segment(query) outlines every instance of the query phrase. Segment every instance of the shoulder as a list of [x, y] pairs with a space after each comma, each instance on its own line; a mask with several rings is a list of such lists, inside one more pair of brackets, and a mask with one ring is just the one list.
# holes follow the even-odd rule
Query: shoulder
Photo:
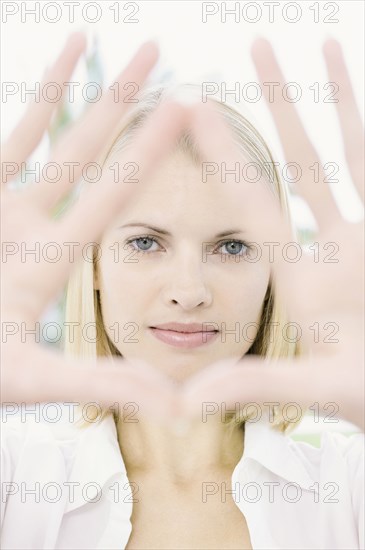
[[349, 512], [354, 520], [360, 541], [364, 541], [365, 493], [365, 434], [361, 432], [349, 434], [326, 430], [320, 435], [318, 447], [303, 441], [291, 441], [291, 447], [293, 451], [299, 458], [313, 480], [317, 483], [319, 491], [324, 495], [323, 500], [331, 504], [337, 503], [340, 508]]
[[131, 531], [130, 517], [132, 510], [131, 492], [128, 488], [126, 470], [119, 448], [114, 420], [110, 416], [81, 428], [69, 416], [67, 404], [47, 403], [35, 409], [33, 404], [15, 411], [3, 407], [1, 411], [2, 459], [1, 508], [1, 547], [28, 548], [30, 539], [32, 548], [41, 548], [48, 541], [47, 547], [54, 547], [52, 541], [57, 541], [60, 548], [74, 548], [81, 536], [85, 548], [119, 547], [121, 541], [126, 543]]
[[54, 438], [62, 440], [71, 437], [75, 437], [78, 431], [75, 427], [76, 416], [74, 403], [47, 402], [43, 403], [26, 404], [8, 403], [0, 407], [0, 418], [2, 434], [7, 438], [20, 438], [25, 437], [30, 433], [35, 434], [47, 433]]
[[356, 473], [360, 473], [364, 464], [365, 450], [365, 434], [360, 432], [349, 434], [334, 431], [324, 430], [317, 439], [317, 445], [305, 441], [290, 438], [290, 446], [292, 451], [300, 458], [308, 464], [312, 464], [313, 468], [316, 469], [321, 466], [331, 467], [331, 465], [338, 466], [341, 464], [346, 466], [349, 475], [352, 476]]
[[[239, 507], [247, 518], [255, 524], [260, 525], [257, 502], [260, 501], [260, 511], [269, 527], [267, 536], [258, 529], [252, 532], [254, 546], [264, 548], [273, 547], [273, 536], [276, 548], [363, 548], [362, 543], [364, 539], [364, 433], [348, 434], [326, 430], [318, 433], [298, 431], [287, 434], [275, 430], [267, 423], [254, 423], [247, 426], [245, 449], [242, 459], [235, 469], [232, 481], [232, 490], [236, 490]], [[277, 525], [282, 525], [283, 529], [276, 529]]]
[[38, 403], [29, 405], [13, 403], [0, 407], [1, 437], [1, 464], [4, 480], [11, 481], [14, 477], [14, 471], [21, 464], [25, 470], [32, 471], [45, 461], [41, 458], [46, 455], [58, 458], [58, 462], [67, 463], [71, 458], [80, 438], [80, 430], [69, 419], [65, 405], [61, 403]]

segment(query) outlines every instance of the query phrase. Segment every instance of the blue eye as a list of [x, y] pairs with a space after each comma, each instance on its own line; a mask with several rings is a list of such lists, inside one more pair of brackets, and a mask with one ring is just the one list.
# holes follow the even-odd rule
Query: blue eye
[[[132, 245], [132, 247], [136, 253], [146, 253], [155, 252], [150, 250], [150, 246], [148, 246], [148, 241], [158, 244], [157, 240], [151, 236], [146, 235], [131, 239], [126, 242], [126, 245]], [[227, 240], [218, 244], [218, 248], [228, 245], [233, 245], [233, 250], [231, 247], [230, 253], [226, 254], [220, 254], [227, 256], [243, 256], [248, 252], [250, 248], [244, 241], [238, 240]], [[137, 243], [136, 247], [131, 243]]]
[[233, 250], [231, 249], [232, 254], [228, 254], [226, 255], [240, 256], [244, 255], [247, 251], [249, 247], [242, 241], [238, 240], [228, 240], [220, 244], [220, 248], [221, 247], [228, 245], [233, 245]]
[[[135, 242], [139, 242], [138, 241], [142, 242], [142, 247], [145, 246], [146, 242], [147, 241], [151, 241], [155, 243], [157, 243], [157, 241], [151, 237], [147, 236], [140, 236], [142, 237], [135, 238], [128, 241], [126, 242], [128, 243], [125, 244], [130, 245]], [[134, 250], [138, 253], [147, 253], [151, 251], [147, 248], [145, 249], [135, 248], [133, 245]]]

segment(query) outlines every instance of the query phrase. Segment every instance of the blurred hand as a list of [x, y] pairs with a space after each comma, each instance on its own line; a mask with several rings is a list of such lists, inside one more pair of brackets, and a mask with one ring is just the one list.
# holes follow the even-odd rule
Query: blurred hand
[[[289, 225], [282, 217], [277, 204], [265, 186], [260, 183], [248, 186], [246, 199], [242, 205], [242, 214], [248, 226], [254, 228], [258, 242], [278, 242], [271, 268], [278, 296], [288, 312], [290, 321], [295, 322], [302, 330], [301, 342], [306, 356], [294, 359], [279, 359], [271, 362], [259, 357], [247, 356], [233, 366], [224, 361], [199, 373], [187, 383], [184, 400], [186, 412], [195, 415], [203, 401], [225, 402], [227, 407], [234, 408], [235, 403], [296, 402], [305, 408], [318, 402], [320, 411], [325, 411], [327, 403], [336, 403], [339, 415], [364, 430], [364, 222], [348, 223], [341, 215], [325, 180], [325, 174], [320, 167], [319, 183], [315, 183], [309, 167], [320, 160], [306, 133], [293, 103], [287, 101], [277, 92], [275, 102], [269, 102], [267, 85], [262, 88], [276, 125], [287, 161], [299, 163], [304, 174], [295, 188], [297, 192], [308, 204], [316, 219], [318, 230], [315, 240], [318, 244], [319, 257], [303, 252], [301, 260], [296, 263], [284, 260], [283, 245], [294, 241]], [[327, 40], [323, 49], [330, 81], [339, 83], [339, 100], [336, 104], [349, 171], [360, 197], [364, 200], [364, 132], [340, 46], [335, 40]], [[197, 107], [195, 115], [195, 134], [207, 157], [231, 166], [238, 161], [240, 156], [227, 130], [216, 114], [207, 107], [204, 111]], [[260, 39], [253, 44], [252, 55], [261, 82], [278, 82], [284, 85], [285, 80], [270, 44], [266, 40]], [[291, 258], [296, 255], [291, 249]], [[335, 409], [329, 408], [327, 415]]]
[[[71, 191], [72, 183], [64, 175], [56, 185], [43, 180], [20, 190], [13, 190], [7, 185], [38, 144], [58, 104], [42, 101], [30, 104], [25, 114], [2, 148], [2, 174], [12, 172], [12, 177], [2, 182], [2, 202], [1, 206], [3, 263], [2, 286], [2, 327], [12, 327], [13, 334], [8, 334], [2, 343], [2, 403], [11, 401], [28, 402], [73, 400], [80, 402], [96, 401], [104, 408], [116, 402], [137, 402], [159, 416], [175, 408], [174, 389], [164, 377], [145, 363], [136, 362], [132, 365], [121, 359], [90, 361], [68, 359], [35, 343], [29, 335], [22, 342], [20, 326], [32, 330], [47, 306], [63, 288], [74, 265], [65, 252], [55, 264], [45, 260], [41, 253], [38, 263], [30, 253], [22, 262], [21, 247], [32, 250], [38, 242], [41, 250], [46, 243], [55, 242], [62, 248], [62, 243], [77, 242], [74, 260], [79, 260], [84, 245], [97, 239], [109, 223], [122, 209], [133, 189], [107, 179], [100, 185], [95, 185], [58, 221], [51, 218], [51, 211], [59, 201]], [[92, 106], [57, 143], [48, 160], [62, 165], [66, 161], [78, 162], [74, 180], [79, 181], [84, 164], [95, 160], [130, 105], [121, 98], [117, 103], [112, 92], [107, 90], [100, 101]], [[139, 166], [139, 186], [169, 151], [186, 121], [186, 109], [175, 102], [166, 102], [148, 119], [128, 153]], [[44, 77], [42, 85], [49, 81], [58, 83], [64, 91], [63, 83], [69, 81], [78, 59], [85, 46], [85, 36], [76, 32], [71, 36], [59, 57]], [[126, 82], [135, 82], [140, 88], [159, 57], [155, 43], [150, 42], [143, 45], [117, 78], [121, 91]]]

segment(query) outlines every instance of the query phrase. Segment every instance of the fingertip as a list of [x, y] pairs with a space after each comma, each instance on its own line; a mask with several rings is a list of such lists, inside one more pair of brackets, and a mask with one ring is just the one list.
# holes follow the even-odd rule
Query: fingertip
[[251, 54], [253, 58], [262, 56], [266, 54], [270, 51], [271, 47], [271, 43], [265, 38], [261, 36], [259, 36], [252, 42], [251, 49]]
[[148, 40], [142, 44], [137, 52], [137, 55], [142, 55], [147, 58], [150, 63], [154, 65], [158, 60], [160, 55], [160, 51], [159, 46], [156, 40]]
[[190, 109], [188, 105], [178, 98], [167, 98], [160, 107], [163, 109], [164, 115], [167, 119], [172, 120], [180, 126], [182, 124], [187, 124], [190, 119]]
[[331, 37], [328, 37], [323, 44], [322, 49], [324, 55], [329, 59], [336, 59], [341, 54], [342, 48], [341, 50], [341, 45], [335, 38]]
[[86, 49], [87, 43], [87, 37], [84, 32], [80, 31], [76, 31], [76, 32], [71, 33], [68, 38], [66, 43], [66, 47], [70, 47], [80, 53], [84, 51]]

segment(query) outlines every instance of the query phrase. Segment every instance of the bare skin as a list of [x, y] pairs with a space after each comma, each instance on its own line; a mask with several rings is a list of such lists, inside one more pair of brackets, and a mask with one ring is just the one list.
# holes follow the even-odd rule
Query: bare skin
[[[20, 251], [23, 243], [30, 248], [37, 242], [42, 245], [51, 241], [62, 244], [69, 241], [80, 243], [72, 262], [65, 253], [57, 264], [41, 260], [38, 264], [31, 257], [26, 263], [22, 262], [20, 252], [7, 255], [2, 278], [2, 322], [19, 328], [21, 323], [32, 328], [49, 303], [63, 287], [85, 244], [98, 239], [113, 217], [119, 214], [132, 191], [106, 180], [103, 186], [96, 186], [58, 222], [51, 219], [52, 208], [68, 193], [73, 184], [65, 177], [54, 186], [43, 180], [22, 190], [11, 190], [9, 185], [20, 167], [37, 145], [48, 125], [57, 103], [41, 102], [28, 105], [28, 110], [2, 148], [2, 165], [11, 167], [2, 184], [2, 238], [4, 243], [15, 243], [14, 248]], [[127, 400], [149, 403], [151, 413], [163, 418], [174, 402], [174, 395], [169, 383], [157, 372], [138, 361], [132, 366], [125, 361], [119, 361], [122, 370], [104, 359], [99, 360], [97, 370], [93, 361], [76, 362], [57, 353], [53, 353], [28, 338], [22, 342], [19, 329], [2, 344], [2, 382], [1, 393], [2, 403], [9, 401], [27, 402], [72, 400], [80, 403], [95, 401], [105, 408], [117, 401], [123, 405]], [[79, 168], [75, 173], [75, 182], [80, 176], [83, 166], [97, 157], [121, 116], [126, 112], [130, 104], [115, 101], [112, 93], [105, 92], [102, 100], [94, 105], [62, 138], [50, 155], [50, 160], [61, 164], [65, 161], [77, 161]], [[185, 125], [186, 108], [172, 102], [165, 104], [143, 129], [136, 143], [136, 150], [130, 152], [140, 164], [141, 183], [144, 179], [143, 172], [150, 174], [155, 166], [170, 151], [173, 141]], [[44, 77], [44, 82], [67, 82], [86, 43], [84, 35], [74, 33], [56, 61]], [[142, 85], [158, 57], [156, 44], [146, 43], [116, 79], [121, 84], [132, 81]], [[159, 396], [157, 404], [151, 397], [151, 385], [155, 386], [154, 397]], [[156, 131], [162, 135], [156, 140]]]
[[[183, 488], [179, 487], [165, 486], [160, 483], [144, 481], [138, 477], [139, 502], [133, 504], [132, 525], [132, 532], [126, 548], [133, 550], [152, 549], [156, 548], [167, 549], [173, 548], [231, 549], [243, 550], [252, 548], [249, 531], [245, 518], [229, 493], [224, 500], [220, 494], [203, 503], [202, 498], [202, 481]], [[222, 486], [230, 490], [230, 477], [228, 472], [225, 476], [215, 474], [208, 476], [209, 482], [217, 483], [221, 493]], [[156, 498], [159, 503], [156, 507]]]
[[[202, 401], [225, 401], [228, 407], [238, 401], [297, 401], [305, 406], [317, 401], [322, 405], [330, 401], [338, 402], [340, 415], [364, 429], [363, 306], [363, 223], [351, 224], [342, 219], [321, 174], [321, 186], [314, 186], [304, 181], [297, 189], [312, 209], [318, 223], [318, 240], [322, 245], [331, 240], [339, 245], [339, 262], [334, 265], [306, 261], [300, 264], [276, 261], [271, 268], [278, 279], [278, 291], [289, 306], [292, 317], [307, 329], [306, 342], [312, 358], [281, 360], [271, 369], [259, 358], [247, 358], [238, 364], [222, 360], [220, 365], [206, 365], [181, 387], [172, 383], [158, 367], [134, 358], [130, 362], [116, 358], [117, 367], [105, 359], [83, 362], [68, 359], [29, 341], [24, 342], [16, 335], [8, 339], [2, 350], [2, 403], [13, 401], [32, 403], [38, 401], [98, 401], [102, 406], [137, 401], [146, 413], [166, 422], [177, 415], [196, 418], [200, 413]], [[2, 190], [2, 237], [4, 242], [27, 243], [30, 247], [36, 243], [77, 241], [82, 244], [99, 239], [130, 198], [129, 192], [111, 183], [93, 190], [56, 224], [49, 214], [60, 198], [70, 190], [71, 182], [64, 180], [54, 187], [42, 181], [21, 191], [10, 191], [7, 177]], [[183, 508], [188, 515], [187, 523], [180, 523], [181, 535], [188, 531], [183, 525], [195, 525], [194, 536], [202, 535], [201, 545], [222, 540], [225, 531], [217, 528], [220, 504], [212, 505], [205, 531], [196, 519], [202, 510], [200, 504], [188, 509], [186, 502], [196, 502], [196, 483], [201, 482], [208, 455], [212, 457], [215, 480], [229, 480], [240, 451], [239, 439], [232, 443], [232, 461], [226, 467], [219, 429], [216, 425], [200, 456], [198, 451], [187, 470], [185, 463], [176, 461], [179, 444], [172, 434], [159, 450], [171, 447], [171, 451], [164, 456], [163, 475], [159, 469], [160, 455], [155, 455], [151, 471], [132, 469], [139, 457], [127, 446], [122, 447], [132, 477], [144, 487], [143, 507], [137, 504], [134, 518], [135, 538], [129, 544], [144, 545], [142, 534], [145, 524], [154, 519], [152, 479], [151, 473], [168, 476], [160, 482], [167, 520]], [[141, 182], [146, 182], [156, 168], [169, 154], [175, 139], [186, 125], [192, 128], [206, 157], [233, 162], [238, 158], [224, 124], [207, 105], [198, 105], [190, 109], [172, 102], [162, 106], [142, 129], [132, 156], [141, 164]], [[56, 265], [49, 263], [21, 263], [19, 254], [11, 254], [4, 265], [2, 307], [2, 322], [34, 324], [66, 281], [73, 266], [66, 258]], [[363, 200], [363, 130], [342, 55], [335, 41], [327, 41], [324, 54], [331, 80], [341, 82], [342, 95], [337, 106], [350, 173], [359, 195]], [[81, 166], [95, 158], [114, 128], [115, 120], [126, 112], [127, 104], [114, 104], [109, 97], [95, 105], [84, 120], [67, 134], [52, 152], [50, 161], [78, 160]], [[31, 106], [2, 149], [2, 161], [20, 165], [35, 148], [48, 124], [55, 104], [41, 103]], [[308, 139], [292, 104], [279, 102], [270, 105], [288, 161], [299, 157], [304, 167], [319, 161], [315, 149]], [[257, 186], [249, 191], [241, 213], [257, 233], [257, 239], [288, 242], [288, 229], [262, 188]], [[261, 40], [256, 43], [253, 56], [261, 81], [285, 81], [270, 46]], [[315, 322], [326, 323], [329, 317], [339, 321], [342, 339], [332, 351], [321, 344], [313, 347], [308, 338], [308, 327]], [[80, 35], [66, 49], [50, 70], [47, 79], [61, 83], [67, 81], [84, 46]], [[157, 59], [156, 49], [150, 45], [136, 56], [119, 78], [121, 82], [136, 81], [142, 85]], [[233, 549], [242, 531], [242, 542], [249, 548], [249, 536], [242, 517], [232, 501], [227, 516], [232, 517]], [[186, 488], [189, 498], [174, 487], [176, 478], [186, 480], [192, 472], [196, 472], [195, 485]], [[196, 448], [201, 428], [193, 423], [185, 437]], [[165, 534], [150, 531], [158, 544], [170, 544], [176, 531]], [[155, 428], [155, 442], [161, 433], [168, 434], [165, 427]], [[196, 544], [187, 534], [186, 544]], [[150, 451], [155, 446], [147, 440]]]
[[[336, 400], [340, 408], [340, 415], [364, 429], [364, 374], [361, 338], [363, 331], [363, 221], [352, 225], [341, 219], [327, 185], [318, 186], [302, 184], [297, 190], [307, 201], [317, 216], [321, 242], [334, 241], [340, 244], [341, 260], [331, 272], [331, 285], [327, 285], [329, 274], [326, 264], [317, 264], [315, 273], [311, 277], [312, 264], [302, 265], [276, 261], [273, 265], [282, 293], [290, 305], [292, 315], [306, 326], [315, 319], [326, 320], [334, 315], [341, 321], [342, 339], [334, 354], [323, 348], [310, 359], [296, 361], [298, 366], [294, 371], [286, 361], [278, 362], [276, 369], [256, 369], [257, 361], [245, 361], [245, 369], [224, 369], [208, 369], [198, 375], [183, 393], [146, 363], [131, 368], [122, 361], [123, 370], [110, 366], [108, 359], [98, 359], [101, 369], [91, 369], [95, 364], [86, 361], [76, 369], [75, 363], [30, 342], [19, 343], [19, 336], [10, 337], [2, 347], [2, 401], [32, 402], [40, 400], [96, 400], [103, 406], [126, 402], [133, 394], [153, 414], [159, 409], [161, 417], [194, 412], [205, 391], [230, 403], [238, 397], [244, 400], [295, 399], [304, 404]], [[75, 240], [82, 244], [98, 238], [130, 196], [111, 184], [94, 190], [56, 224], [49, 217], [50, 210], [73, 185], [65, 179], [54, 187], [43, 181], [21, 191], [10, 191], [7, 186], [15, 176], [15, 172], [2, 181], [2, 238], [4, 242], [26, 243]], [[177, 135], [187, 126], [192, 126], [203, 151], [213, 158], [232, 160], [230, 136], [222, 121], [204, 104], [191, 109], [173, 103], [162, 106], [141, 133], [135, 153], [142, 167], [142, 180], [167, 156]], [[66, 257], [56, 265], [49, 263], [21, 263], [19, 254], [8, 256], [3, 275], [2, 317], [4, 322], [24, 322], [32, 327], [51, 300], [64, 285], [73, 266]], [[343, 93], [337, 106], [351, 176], [360, 197], [364, 197], [363, 129], [340, 47], [336, 41], [329, 39], [324, 49], [329, 75], [342, 84]], [[115, 113], [111, 112], [111, 103], [120, 117], [127, 110], [128, 104], [115, 104], [107, 94], [84, 119], [67, 133], [50, 156], [52, 161], [79, 159], [80, 166], [96, 157], [115, 124]], [[2, 161], [19, 166], [35, 148], [47, 126], [57, 103], [42, 102], [32, 105], [2, 148]], [[287, 156], [299, 150], [304, 165], [311, 165], [318, 157], [305, 133], [293, 105], [284, 102], [270, 104]], [[84, 47], [85, 38], [75, 35], [46, 76], [48, 80], [63, 83], [69, 77]], [[254, 205], [266, 208], [258, 187], [250, 193], [245, 213], [260, 237], [273, 230], [279, 242], [286, 242], [287, 228], [278, 214], [268, 228], [262, 219], [255, 225]], [[254, 61], [261, 79], [285, 81], [271, 48], [264, 40], [257, 40], [253, 53]], [[121, 82], [130, 81], [143, 82], [156, 61], [158, 53], [148, 44], [119, 76]], [[309, 284], [307, 293], [294, 291]], [[241, 375], [249, 384], [238, 384]], [[156, 394], [150, 391], [150, 384], [155, 383]], [[94, 137], [92, 144], [83, 136]], [[97, 125], [99, 132], [89, 131]], [[50, 372], [49, 364], [56, 366]]]

